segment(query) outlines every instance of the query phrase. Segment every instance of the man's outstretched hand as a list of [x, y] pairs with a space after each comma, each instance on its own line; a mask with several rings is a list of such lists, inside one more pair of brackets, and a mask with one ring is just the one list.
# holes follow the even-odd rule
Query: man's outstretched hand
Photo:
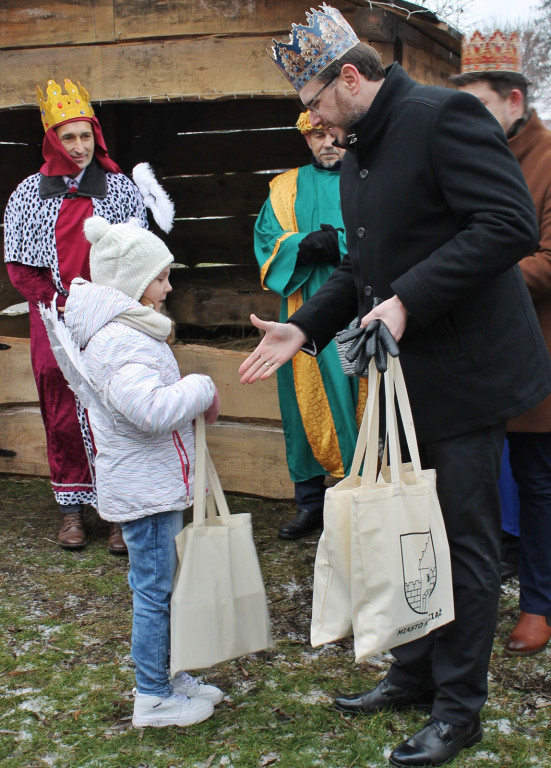
[[292, 358], [301, 348], [306, 340], [306, 336], [297, 326], [290, 323], [281, 323], [270, 321], [263, 321], [253, 314], [249, 317], [254, 326], [264, 332], [264, 336], [256, 348], [242, 364], [239, 369], [240, 380], [242, 384], [249, 383], [251, 384], [258, 380], [265, 380], [271, 376], [277, 368]]

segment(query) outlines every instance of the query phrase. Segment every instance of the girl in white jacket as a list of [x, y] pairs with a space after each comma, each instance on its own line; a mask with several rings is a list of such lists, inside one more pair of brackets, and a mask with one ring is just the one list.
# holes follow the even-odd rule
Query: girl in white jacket
[[89, 377], [104, 407], [90, 407], [89, 414], [96, 450], [96, 476], [99, 515], [104, 519], [120, 523], [129, 554], [129, 582], [133, 596], [132, 657], [135, 664], [136, 683], [133, 720], [134, 726], [190, 725], [208, 718], [224, 695], [217, 687], [203, 684], [185, 673], [171, 680], [168, 673], [170, 638], [170, 601], [177, 560], [174, 537], [183, 527], [183, 510], [192, 504], [195, 453], [193, 419], [203, 412], [207, 423], [215, 421], [219, 411], [217, 390], [209, 376], [194, 373], [181, 379], [177, 363], [166, 341], [172, 329], [170, 319], [158, 312], [170, 289], [169, 276], [172, 255], [162, 241], [146, 229], [131, 223], [112, 225], [97, 215], [84, 222], [85, 237], [92, 243], [90, 254], [91, 283], [79, 278], [73, 280], [65, 310], [65, 322], [82, 353]]

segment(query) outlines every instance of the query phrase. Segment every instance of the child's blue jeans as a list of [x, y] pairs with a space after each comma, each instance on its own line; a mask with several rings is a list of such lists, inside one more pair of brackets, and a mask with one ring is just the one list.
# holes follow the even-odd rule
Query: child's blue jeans
[[133, 595], [132, 658], [134, 662], [137, 687], [139, 693], [164, 697], [171, 693], [168, 671], [170, 643], [170, 604], [174, 576], [177, 564], [177, 556], [174, 538], [182, 530], [184, 513], [180, 510], [154, 514], [121, 524], [124, 540], [128, 549], [130, 569], [128, 579]]

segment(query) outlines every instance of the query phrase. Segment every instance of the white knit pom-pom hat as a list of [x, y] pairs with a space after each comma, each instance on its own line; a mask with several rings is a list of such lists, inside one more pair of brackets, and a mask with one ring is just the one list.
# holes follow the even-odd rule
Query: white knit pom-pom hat
[[111, 224], [100, 216], [93, 216], [84, 221], [84, 235], [91, 244], [90, 257], [90, 270], [92, 282], [117, 289], [134, 299], [139, 300], [148, 286], [174, 259], [164, 242], [151, 232], [143, 228], [137, 219], [130, 219], [127, 223]]

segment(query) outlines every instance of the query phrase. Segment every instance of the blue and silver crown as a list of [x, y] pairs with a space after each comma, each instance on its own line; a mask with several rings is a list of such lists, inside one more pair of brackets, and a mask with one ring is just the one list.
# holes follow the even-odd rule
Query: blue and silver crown
[[311, 13], [306, 13], [307, 25], [300, 25], [293, 23], [288, 42], [273, 40], [272, 57], [292, 86], [298, 92], [311, 80], [316, 77], [333, 62], [360, 42], [353, 29], [338, 10], [323, 3], [319, 10], [311, 9]]

